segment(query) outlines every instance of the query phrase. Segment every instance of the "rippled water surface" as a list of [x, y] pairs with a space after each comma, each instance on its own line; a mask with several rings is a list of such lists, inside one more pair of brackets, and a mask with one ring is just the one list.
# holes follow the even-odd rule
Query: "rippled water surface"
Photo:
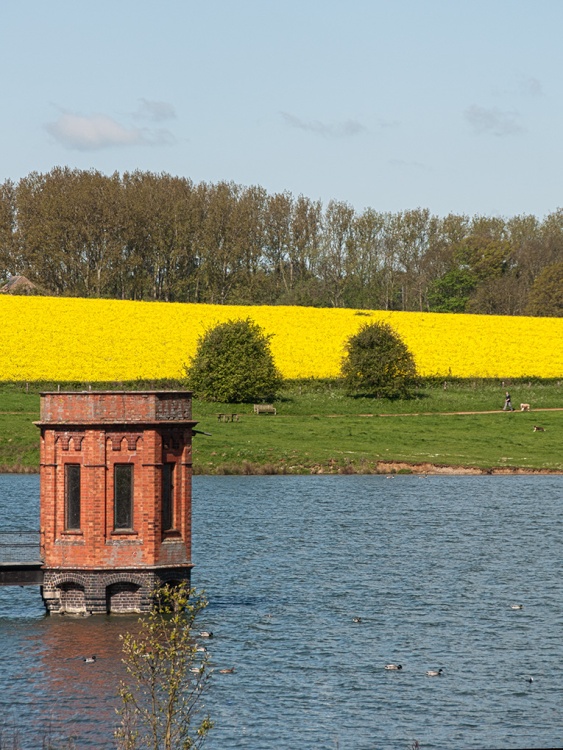
[[[563, 711], [562, 521], [563, 477], [333, 477], [197, 477], [194, 482], [194, 585], [205, 589], [211, 601], [200, 625], [214, 631], [212, 658], [218, 668], [236, 666], [235, 674], [214, 675], [206, 702], [216, 725], [206, 746], [211, 750], [364, 749], [410, 748], [416, 739], [422, 748], [505, 748], [561, 746]], [[44, 730], [76, 736], [77, 748], [109, 748], [114, 724], [115, 690], [120, 676], [118, 635], [136, 622], [128, 618], [45, 618], [38, 588], [0, 588], [0, 706], [4, 720], [18, 727], [24, 748], [38, 750]], [[38, 477], [0, 475], [0, 520], [2, 529], [38, 528]], [[426, 677], [429, 668], [444, 668], [442, 678]], [[401, 672], [384, 671], [387, 662], [402, 663]], [[85, 665], [81, 657], [95, 652], [97, 663]]]

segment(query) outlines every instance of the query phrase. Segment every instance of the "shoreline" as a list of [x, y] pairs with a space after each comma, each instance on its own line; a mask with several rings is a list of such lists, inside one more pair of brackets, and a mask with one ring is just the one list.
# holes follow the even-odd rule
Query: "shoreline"
[[[436, 464], [425, 462], [414, 463], [388, 460], [374, 462], [373, 466], [366, 466], [359, 469], [351, 465], [343, 466], [335, 465], [303, 467], [270, 464], [264, 465], [247, 463], [220, 465], [212, 472], [203, 472], [194, 467], [193, 476], [282, 476], [315, 476], [324, 475], [328, 476], [345, 475], [406, 475], [411, 474], [424, 476], [429, 475], [456, 476], [563, 475], [563, 470], [555, 469], [505, 466], [498, 466], [487, 468], [471, 466]], [[39, 467], [11, 466], [1, 465], [0, 474], [39, 475]]]

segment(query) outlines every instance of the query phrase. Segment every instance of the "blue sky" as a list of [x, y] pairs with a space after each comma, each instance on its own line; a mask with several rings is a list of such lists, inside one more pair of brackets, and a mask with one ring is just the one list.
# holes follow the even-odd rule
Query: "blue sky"
[[313, 199], [346, 201], [360, 211], [367, 207], [392, 212], [424, 206], [439, 215], [454, 213], [511, 216], [527, 212], [541, 217], [563, 205], [563, 3], [558, 0], [225, 0], [49, 0], [2, 0], [0, 11], [0, 63], [2, 72], [0, 180], [17, 180], [33, 171], [46, 172], [57, 165], [110, 173], [137, 170], [163, 172], [212, 183], [222, 180], [264, 187], [269, 193], [287, 191]]

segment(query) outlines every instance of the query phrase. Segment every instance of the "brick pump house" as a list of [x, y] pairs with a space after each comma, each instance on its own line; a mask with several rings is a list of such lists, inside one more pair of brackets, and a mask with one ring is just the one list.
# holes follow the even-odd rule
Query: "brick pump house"
[[168, 582], [190, 581], [191, 566], [191, 525], [192, 429], [196, 423], [191, 418], [191, 393], [171, 391], [118, 392], [113, 391], [57, 392], [41, 394], [40, 431], [40, 516], [42, 557], [44, 573], [42, 595], [48, 612], [84, 614], [140, 612], [150, 608], [151, 595], [157, 585]]

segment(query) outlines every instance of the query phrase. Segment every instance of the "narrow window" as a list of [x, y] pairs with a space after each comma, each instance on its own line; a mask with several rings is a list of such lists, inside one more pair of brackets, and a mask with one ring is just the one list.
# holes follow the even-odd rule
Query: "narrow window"
[[163, 531], [174, 529], [174, 463], [166, 463], [163, 465], [162, 482], [162, 527]]
[[133, 464], [115, 464], [114, 469], [114, 529], [132, 529], [133, 525]]
[[68, 530], [80, 530], [80, 464], [65, 464], [65, 528]]

